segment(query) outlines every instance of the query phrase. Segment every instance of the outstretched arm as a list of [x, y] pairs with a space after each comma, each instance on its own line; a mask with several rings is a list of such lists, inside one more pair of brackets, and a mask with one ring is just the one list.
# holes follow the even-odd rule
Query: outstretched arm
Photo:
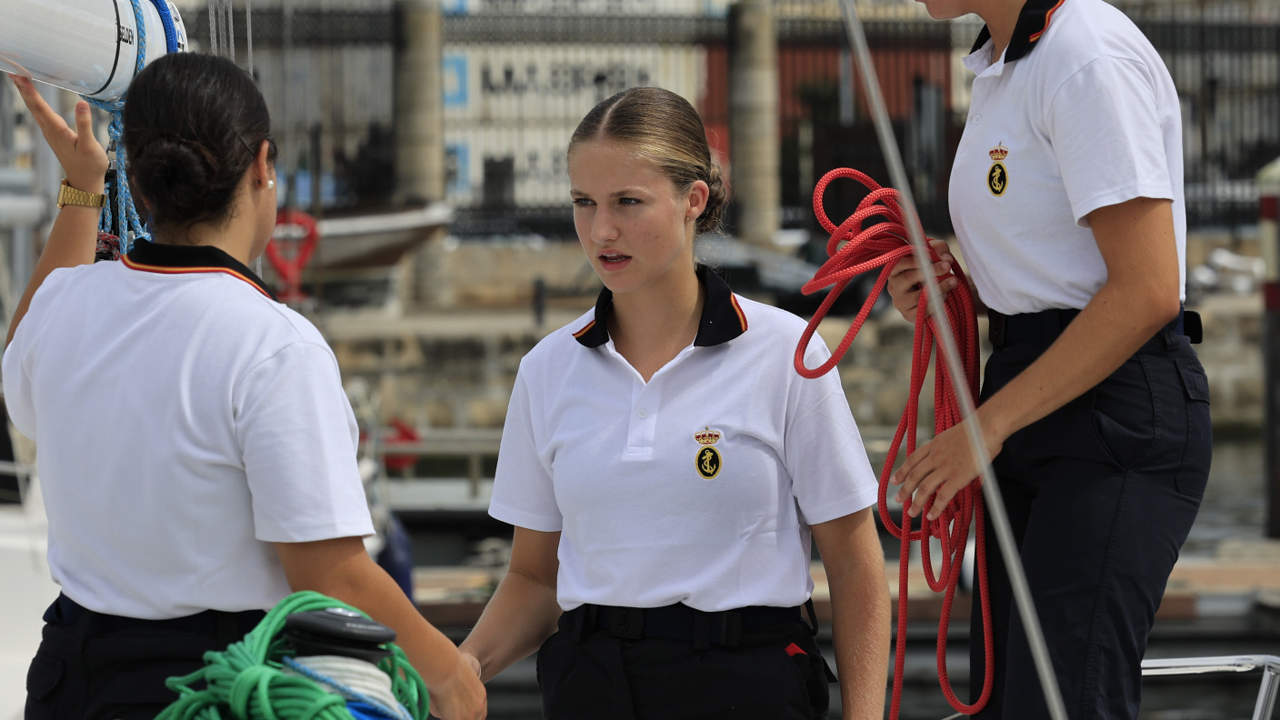
[[479, 720], [486, 716], [485, 690], [471, 668], [448, 638], [426, 621], [389, 575], [372, 561], [358, 536], [318, 541], [297, 543], [274, 543], [290, 586], [294, 591], [311, 590], [339, 599], [366, 612], [370, 617], [396, 631], [397, 641], [431, 693], [431, 710], [433, 715], [449, 720]]
[[[90, 107], [85, 101], [78, 102], [75, 110], [76, 130], [72, 129], [48, 104], [38, 92], [30, 79], [10, 75], [11, 79], [62, 167], [68, 184], [77, 189], [98, 194], [103, 193], [108, 162], [106, 152], [93, 135]], [[7, 346], [26, 311], [33, 296], [49, 273], [58, 268], [93, 263], [100, 209], [67, 205], [59, 211], [44, 249], [37, 262], [32, 275], [10, 321], [6, 342]]]
[[556, 584], [558, 569], [559, 532], [540, 532], [517, 527], [514, 536], [510, 566], [474, 629], [459, 648], [476, 659], [481, 669], [481, 679], [488, 680], [510, 665], [534, 652], [555, 630], [561, 611], [556, 598]]

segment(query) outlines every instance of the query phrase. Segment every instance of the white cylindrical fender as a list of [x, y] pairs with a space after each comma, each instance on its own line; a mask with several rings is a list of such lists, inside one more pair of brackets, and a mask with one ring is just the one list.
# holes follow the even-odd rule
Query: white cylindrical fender
[[[84, 96], [106, 101], [116, 100], [124, 95], [137, 69], [138, 28], [131, 0], [0, 0], [0, 71], [24, 75]], [[140, 4], [144, 21], [146, 51], [145, 64], [167, 53], [164, 25], [152, 0], [142, 0]], [[177, 10], [169, 0], [164, 0], [172, 17], [179, 51], [186, 50], [186, 32]]]

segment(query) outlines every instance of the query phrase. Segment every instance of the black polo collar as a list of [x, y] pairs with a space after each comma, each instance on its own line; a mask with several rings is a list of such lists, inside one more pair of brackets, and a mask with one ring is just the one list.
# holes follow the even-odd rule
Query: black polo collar
[[[1017, 20], [1013, 34], [1004, 56], [1006, 63], [1016, 61], [1029, 53], [1048, 27], [1053, 13], [1061, 7], [1067, 0], [1026, 0]], [[977, 52], [991, 37], [988, 26], [984, 26], [969, 53]]]
[[249, 268], [219, 248], [209, 245], [177, 245], [138, 241], [122, 260], [123, 264], [134, 270], [166, 274], [176, 274], [221, 272], [243, 280], [272, 300], [277, 300], [263, 281]]
[[[746, 316], [726, 282], [707, 266], [699, 264], [696, 270], [697, 277], [705, 292], [704, 304], [694, 345], [703, 347], [719, 345], [737, 337], [746, 331], [748, 327]], [[602, 345], [609, 340], [607, 325], [612, 311], [613, 293], [607, 288], [602, 288], [595, 306], [594, 318], [586, 325], [574, 333], [575, 339], [585, 347], [594, 348]]]

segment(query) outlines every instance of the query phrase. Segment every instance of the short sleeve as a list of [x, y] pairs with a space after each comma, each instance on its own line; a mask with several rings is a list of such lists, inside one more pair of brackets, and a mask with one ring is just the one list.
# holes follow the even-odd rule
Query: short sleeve
[[526, 370], [523, 363], [515, 382], [506, 417], [500, 446], [489, 511], [494, 518], [512, 525], [536, 531], [554, 532], [562, 530], [563, 520], [555, 498], [553, 478], [549, 467], [543, 462], [535, 437], [535, 422]]
[[27, 311], [20, 321], [11, 341], [4, 351], [0, 373], [2, 373], [4, 400], [9, 416], [18, 431], [32, 440], [36, 439], [36, 414], [31, 383], [31, 367], [33, 348], [39, 335], [38, 329], [43, 326], [51, 304], [72, 274], [72, 268], [57, 268], [48, 274], [33, 295]]
[[[833, 370], [816, 379], [796, 378], [788, 405], [788, 415], [784, 438], [784, 461], [792, 479], [793, 493], [806, 522], [815, 525], [854, 513], [875, 503], [878, 491], [877, 481], [837, 372]], [[813, 368], [825, 361], [830, 354], [822, 340], [815, 336], [806, 353], [806, 364]]]
[[1049, 103], [1046, 121], [1051, 142], [1076, 222], [1087, 226], [1086, 216], [1094, 210], [1140, 197], [1173, 199], [1168, 160], [1151, 71], [1145, 64], [1136, 59], [1102, 57], [1091, 62], [1069, 77], [1054, 93]]
[[18, 431], [27, 437], [34, 440], [36, 431], [36, 419], [29, 376], [26, 365], [28, 353], [28, 333], [23, 333], [24, 327], [21, 323], [15, 335], [4, 352], [2, 365], [4, 401], [9, 417]]
[[252, 497], [255, 536], [263, 542], [304, 542], [373, 534], [373, 527], [357, 464], [358, 432], [353, 412], [342, 387], [336, 360], [327, 346], [299, 341], [287, 346], [248, 370], [235, 389], [236, 432], [242, 447], [244, 467]]

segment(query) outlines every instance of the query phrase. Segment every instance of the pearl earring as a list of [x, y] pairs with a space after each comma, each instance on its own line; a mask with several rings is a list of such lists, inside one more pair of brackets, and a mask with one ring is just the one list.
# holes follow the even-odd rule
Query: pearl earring
[[266, 186], [269, 190], [270, 189], [275, 187], [275, 180], [271, 179], [267, 181]]

